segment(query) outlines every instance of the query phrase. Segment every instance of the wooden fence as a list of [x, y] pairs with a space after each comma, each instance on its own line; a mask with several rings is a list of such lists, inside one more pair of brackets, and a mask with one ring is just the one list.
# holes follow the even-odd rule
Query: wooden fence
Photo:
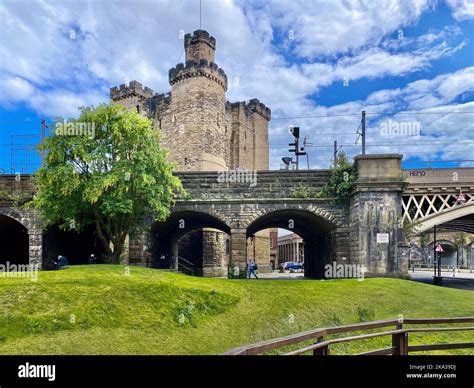
[[[458, 349], [474, 348], [474, 342], [449, 343], [417, 345], [409, 346], [408, 339], [410, 333], [447, 332], [474, 331], [474, 326], [434, 327], [404, 327], [404, 325], [414, 325], [459, 324], [474, 323], [474, 317], [460, 317], [458, 318], [437, 318], [417, 319], [406, 318], [382, 320], [342, 326], [315, 329], [279, 338], [248, 345], [233, 349], [224, 354], [229, 355], [256, 355], [313, 340], [312, 344], [301, 347], [282, 354], [287, 355], [299, 355], [312, 352], [313, 355], [329, 355], [331, 345], [379, 337], [392, 336], [392, 346], [357, 354], [358, 355], [407, 355], [411, 352]], [[378, 329], [388, 329], [386, 330], [365, 334], [329, 339], [323, 338], [328, 336]]]

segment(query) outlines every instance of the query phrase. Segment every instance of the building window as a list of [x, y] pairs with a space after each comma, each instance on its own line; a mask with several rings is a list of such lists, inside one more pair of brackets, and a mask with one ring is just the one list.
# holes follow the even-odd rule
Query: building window
[[140, 106], [138, 105], [136, 105], [136, 110], [139, 115], [140, 113]]

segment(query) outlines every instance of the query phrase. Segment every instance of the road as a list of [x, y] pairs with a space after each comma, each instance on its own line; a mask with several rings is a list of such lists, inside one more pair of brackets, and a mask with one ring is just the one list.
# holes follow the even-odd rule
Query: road
[[[447, 287], [467, 290], [474, 291], [474, 273], [466, 272], [456, 273], [456, 277], [452, 277], [452, 271], [443, 271], [441, 274], [443, 278], [443, 286]], [[417, 271], [413, 272], [409, 271], [412, 280], [430, 284], [433, 284], [433, 271]]]

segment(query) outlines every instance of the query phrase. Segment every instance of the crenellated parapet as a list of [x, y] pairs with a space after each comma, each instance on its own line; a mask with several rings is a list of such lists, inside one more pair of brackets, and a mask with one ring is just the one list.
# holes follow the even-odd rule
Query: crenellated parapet
[[150, 102], [150, 107], [152, 112], [165, 112], [169, 107], [171, 103], [171, 94], [169, 91], [168, 93], [154, 94], [151, 99]]
[[191, 35], [190, 33], [186, 34], [184, 38], [185, 48], [198, 43], [204, 43], [208, 45], [214, 50], [215, 50], [216, 46], [216, 41], [214, 37], [210, 36], [208, 32], [203, 30], [197, 30], [192, 33]]
[[257, 99], [251, 99], [249, 102], [243, 101], [231, 103], [226, 103], [226, 109], [242, 109], [248, 117], [249, 116], [255, 113], [259, 114], [261, 116], [269, 122], [271, 118], [271, 109], [267, 107]]
[[118, 101], [133, 97], [137, 97], [145, 99], [151, 98], [153, 95], [153, 90], [148, 87], [143, 87], [141, 83], [134, 80], [127, 85], [122, 83], [119, 87], [114, 87], [110, 88], [110, 98], [114, 101]]
[[228, 85], [227, 75], [224, 70], [218, 67], [218, 65], [205, 59], [200, 59], [199, 61], [191, 60], [186, 61], [186, 64], [181, 63], [169, 70], [169, 82], [171, 86], [183, 80], [193, 77], [206, 77], [213, 80], [223, 87], [226, 92]]

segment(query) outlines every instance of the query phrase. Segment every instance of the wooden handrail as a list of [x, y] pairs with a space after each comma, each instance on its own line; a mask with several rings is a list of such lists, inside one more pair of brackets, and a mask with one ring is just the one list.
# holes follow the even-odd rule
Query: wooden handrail
[[[474, 348], [474, 343], [454, 343], [408, 346], [408, 333], [468, 331], [474, 330], [474, 326], [448, 327], [403, 328], [404, 324], [418, 325], [445, 324], [474, 323], [474, 317], [457, 317], [455, 318], [405, 318], [382, 320], [342, 326], [315, 329], [275, 339], [265, 341], [229, 350], [225, 355], [253, 355], [265, 353], [269, 351], [301, 343], [315, 338], [316, 343], [285, 353], [285, 355], [294, 355], [303, 354], [312, 351], [314, 355], [329, 355], [329, 345], [384, 336], [392, 336], [392, 347], [362, 353], [358, 355], [390, 354], [395, 355], [405, 355], [411, 352], [430, 350], [449, 349]], [[395, 326], [392, 330], [378, 332], [339, 338], [324, 340], [324, 336], [346, 333], [390, 327]]]

